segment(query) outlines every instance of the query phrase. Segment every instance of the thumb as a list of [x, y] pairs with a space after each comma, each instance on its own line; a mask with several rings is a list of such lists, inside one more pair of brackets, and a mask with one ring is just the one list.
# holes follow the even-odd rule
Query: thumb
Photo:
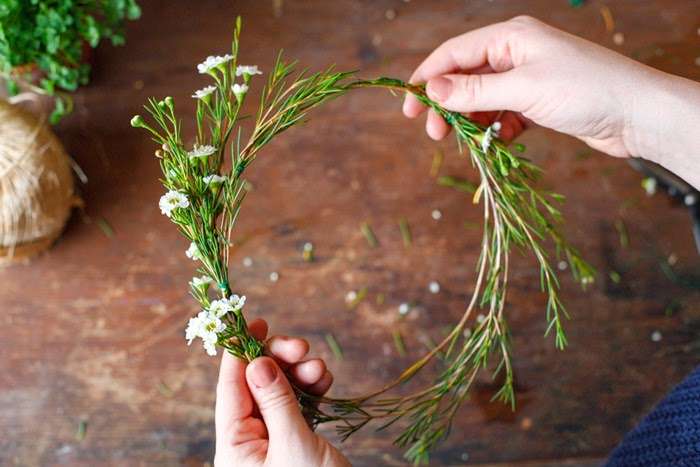
[[303, 417], [294, 393], [284, 374], [274, 360], [268, 357], [259, 357], [251, 362], [246, 369], [246, 378], [250, 390], [263, 418], [268, 431], [270, 442], [278, 442], [283, 439], [287, 440], [311, 433]]
[[428, 97], [437, 102], [447, 110], [466, 113], [471, 112], [508, 110], [519, 112], [525, 111], [527, 106], [525, 99], [528, 93], [524, 85], [524, 81], [516, 69], [500, 73], [476, 74], [450, 74], [435, 77], [429, 80], [426, 86]]

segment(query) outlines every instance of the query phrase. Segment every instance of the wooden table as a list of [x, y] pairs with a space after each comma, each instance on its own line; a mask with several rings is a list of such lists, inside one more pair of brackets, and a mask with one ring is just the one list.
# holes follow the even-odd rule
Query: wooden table
[[[527, 13], [667, 70], [696, 79], [700, 78], [698, 1], [609, 2], [617, 32], [624, 33], [624, 44], [616, 45], [603, 23], [598, 0], [573, 9], [566, 0], [508, 1], [248, 1], [243, 2], [143, 0], [143, 20], [129, 25], [127, 47], [98, 49], [91, 84], [76, 93], [76, 110], [56, 130], [90, 180], [81, 189], [87, 213], [76, 213], [55, 248], [30, 264], [0, 271], [0, 465], [198, 465], [212, 461], [214, 388], [218, 361], [183, 343], [184, 324], [197, 310], [186, 289], [194, 266], [183, 254], [187, 244], [156, 208], [161, 191], [152, 143], [127, 123], [148, 97], [171, 95], [192, 116], [190, 93], [207, 82], [193, 68], [205, 55], [226, 51], [235, 14], [244, 16], [242, 59], [268, 70], [278, 47], [313, 70], [335, 63], [339, 69], [359, 69], [364, 76], [405, 76], [441, 41], [468, 29]], [[234, 286], [248, 296], [250, 314], [267, 318], [275, 332], [307, 336], [316, 354], [325, 357], [336, 376], [334, 395], [353, 394], [378, 386], [423, 352], [425, 335], [437, 339], [460, 314], [472, 286], [478, 244], [480, 215], [465, 195], [437, 185], [428, 173], [436, 148], [447, 153], [442, 173], [475, 179], [466, 160], [457, 155], [452, 140], [436, 146], [423, 134], [422, 123], [403, 120], [398, 99], [380, 91], [360, 91], [314, 112], [310, 123], [277, 139], [249, 173], [253, 188], [236, 237], [242, 243], [233, 253]], [[640, 187], [640, 176], [624, 162], [593, 153], [577, 140], [538, 129], [521, 137], [531, 157], [547, 169], [542, 184], [567, 195], [568, 234], [600, 271], [597, 283], [585, 293], [566, 277], [562, 292], [573, 319], [568, 323], [569, 349], [562, 353], [544, 338], [544, 299], [537, 289], [537, 271], [529, 259], [516, 259], [508, 307], [513, 331], [519, 403], [516, 413], [489, 400], [495, 385], [484, 374], [472, 398], [460, 411], [452, 435], [433, 456], [434, 465], [597, 465], [638, 420], [698, 362], [700, 322], [698, 260], [685, 209], [670, 202], [664, 193], [648, 198]], [[402, 465], [401, 451], [390, 445], [396, 431], [364, 431], [340, 446], [357, 466]], [[354, 311], [345, 308], [345, 293], [367, 286], [370, 294]], [[396, 223], [405, 216], [413, 229], [414, 246], [405, 249]], [[369, 220], [381, 244], [370, 250], [358, 225]], [[336, 361], [323, 340], [332, 331], [346, 356]], [[394, 328], [404, 335], [409, 356], [399, 357], [391, 341]], [[315, 244], [317, 261], [303, 263], [300, 248], [308, 240]], [[415, 309], [403, 320], [396, 311], [402, 302], [415, 302]], [[628, 230], [629, 246], [620, 246], [619, 226]], [[442, 284], [439, 295], [427, 291], [432, 279]], [[107, 237], [99, 227], [105, 219], [114, 234]], [[444, 214], [438, 223], [430, 217], [435, 208]], [[280, 273], [277, 284], [267, 279], [272, 271]], [[654, 331], [662, 333], [660, 343], [649, 339]], [[252, 258], [252, 267], [242, 266], [244, 256]], [[84, 439], [76, 434], [83, 423]]]

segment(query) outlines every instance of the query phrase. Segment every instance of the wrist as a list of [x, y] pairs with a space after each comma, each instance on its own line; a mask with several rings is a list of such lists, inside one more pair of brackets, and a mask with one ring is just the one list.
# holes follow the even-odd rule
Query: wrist
[[700, 129], [700, 84], [689, 80], [646, 67], [640, 80], [635, 79], [626, 91], [631, 98], [624, 112], [623, 141], [630, 156], [643, 158], [660, 164], [685, 179], [696, 187], [700, 187], [700, 169], [697, 165], [696, 145]]

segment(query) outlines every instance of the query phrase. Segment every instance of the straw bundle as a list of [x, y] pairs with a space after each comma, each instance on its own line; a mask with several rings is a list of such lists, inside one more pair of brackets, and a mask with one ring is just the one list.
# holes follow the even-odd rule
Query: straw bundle
[[74, 202], [74, 188], [69, 159], [60, 142], [47, 125], [32, 114], [4, 100], [0, 100], [0, 265], [28, 258], [48, 248], [60, 234], [68, 218]]

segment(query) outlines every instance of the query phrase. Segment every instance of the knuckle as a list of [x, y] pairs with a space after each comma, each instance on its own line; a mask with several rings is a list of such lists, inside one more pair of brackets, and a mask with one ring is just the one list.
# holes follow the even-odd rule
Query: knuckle
[[513, 68], [514, 57], [509, 43], [506, 41], [497, 49], [497, 52], [490, 54], [489, 58], [489, 62], [493, 70], [500, 72], [508, 70]]
[[260, 404], [260, 410], [263, 411], [273, 410], [277, 410], [293, 406], [297, 402], [286, 392], [281, 390], [279, 391], [274, 391], [268, 394]]
[[229, 447], [235, 447], [241, 443], [241, 439], [244, 438], [248, 431], [245, 422], [240, 420], [236, 420], [230, 425], [227, 430], [227, 435], [226, 442]]
[[532, 26], [541, 23], [537, 19], [529, 15], [519, 15], [513, 18], [508, 22], [512, 23]]
[[457, 38], [453, 37], [441, 43], [431, 54], [428, 60], [434, 60], [435, 57], [444, 56], [452, 54], [453, 50], [454, 50], [459, 48], [457, 44]]
[[541, 36], [542, 32], [546, 29], [541, 21], [533, 17], [526, 15], [520, 15], [522, 16], [517, 16], [506, 22], [505, 34], [508, 39], [504, 43], [520, 44], [524, 42], [530, 43], [537, 37]]
[[464, 77], [461, 82], [461, 91], [462, 97], [467, 103], [475, 102], [481, 93], [482, 87], [482, 76], [478, 74], [471, 74]]
[[539, 27], [542, 23], [538, 20], [528, 15], [522, 15], [513, 18], [507, 22], [507, 34], [511, 36], [520, 37], [524, 35], [530, 35], [539, 29]]
[[462, 36], [456, 36], [448, 39], [443, 42], [438, 48], [447, 51], [451, 50], [458, 46], [458, 43], [461, 37]]
[[253, 440], [262, 438], [266, 436], [266, 431], [265, 426], [261, 420], [250, 417], [249, 418], [232, 421], [221, 431], [217, 431], [216, 444], [217, 451], [221, 450], [225, 452], [238, 452], [243, 448], [246, 443]]

